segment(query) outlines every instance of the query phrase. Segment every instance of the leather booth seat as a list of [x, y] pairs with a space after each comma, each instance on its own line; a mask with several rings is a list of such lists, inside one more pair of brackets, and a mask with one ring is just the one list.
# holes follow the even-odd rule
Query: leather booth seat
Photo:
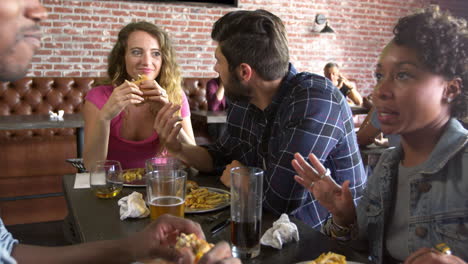
[[[76, 158], [76, 144], [75, 129], [71, 128], [63, 129], [5, 130], [0, 130], [0, 213], [6, 225], [15, 224], [37, 222], [63, 219], [67, 213], [66, 204], [63, 198], [61, 177], [65, 174], [75, 173], [76, 169], [64, 161], [68, 158]], [[50, 111], [56, 112], [61, 109], [68, 113], [76, 113], [80, 112], [86, 93], [104, 78], [80, 77], [73, 78], [65, 77], [50, 78], [44, 77], [27, 77], [13, 82], [0, 82], [0, 115], [23, 115], [46, 114]], [[185, 78], [182, 85], [192, 110], [207, 110], [207, 105], [205, 95], [208, 78]], [[193, 124], [197, 142], [208, 142], [206, 129], [202, 124]]]

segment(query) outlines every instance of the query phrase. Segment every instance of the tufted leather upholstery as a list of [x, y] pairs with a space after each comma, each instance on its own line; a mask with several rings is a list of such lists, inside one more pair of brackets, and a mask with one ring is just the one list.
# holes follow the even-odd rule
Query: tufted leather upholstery
[[[14, 82], [0, 82], [0, 115], [19, 115], [46, 114], [50, 111], [54, 111], [63, 110], [67, 113], [75, 113], [80, 111], [84, 96], [88, 90], [92, 88], [95, 82], [103, 78], [24, 78]], [[0, 131], [0, 139], [5, 140], [9, 138], [51, 137], [54, 136], [65, 136], [74, 134], [74, 129], [48, 129], [28, 130]]]
[[206, 97], [206, 85], [210, 78], [185, 78], [182, 83], [182, 86], [189, 102], [191, 110], [206, 110], [208, 109]]
[[[7, 130], [0, 130], [0, 198], [61, 192], [61, 175], [77, 172], [71, 165], [66, 163], [64, 159], [76, 157], [75, 129], [68, 128], [63, 129]], [[14, 82], [0, 82], [0, 115], [31, 115], [48, 113], [49, 110], [56, 112], [61, 109], [68, 113], [80, 112], [84, 97], [91, 88], [103, 80], [103, 78], [81, 77], [72, 78], [64, 77], [51, 78], [43, 77], [27, 77]], [[183, 89], [188, 99], [191, 109], [207, 110], [207, 104], [205, 96], [206, 90], [206, 84], [210, 78], [185, 78], [182, 83]], [[206, 128], [194, 123], [194, 131], [197, 138], [206, 137]]]

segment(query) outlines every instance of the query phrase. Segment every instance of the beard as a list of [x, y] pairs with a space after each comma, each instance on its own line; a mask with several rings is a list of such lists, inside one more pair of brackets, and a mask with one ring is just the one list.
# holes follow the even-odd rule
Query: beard
[[[29, 64], [23, 65], [4, 63], [3, 64], [4, 58], [0, 57], [0, 81], [4, 82], [9, 81], [14, 81], [23, 78], [27, 73]], [[5, 59], [5, 61], [10, 61], [12, 60]]]
[[7, 48], [3, 50], [0, 54], [0, 81], [14, 81], [22, 78], [26, 75], [33, 56], [38, 48], [34, 45], [28, 44], [28, 41], [25, 41], [23, 34], [29, 31], [33, 32], [40, 31], [40, 28], [37, 26], [22, 27], [16, 35], [15, 39], [9, 42]]
[[223, 82], [224, 87], [225, 89], [225, 93], [227, 98], [232, 101], [245, 102], [250, 102], [251, 98], [251, 88], [242, 84], [238, 76], [233, 72], [231, 72], [227, 81], [228, 82]]

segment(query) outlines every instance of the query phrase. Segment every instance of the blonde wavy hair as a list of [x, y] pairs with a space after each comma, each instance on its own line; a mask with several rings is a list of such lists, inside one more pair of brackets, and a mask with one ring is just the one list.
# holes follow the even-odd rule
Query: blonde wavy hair
[[125, 54], [127, 47], [127, 43], [130, 33], [137, 31], [143, 31], [155, 37], [158, 41], [160, 45], [160, 50], [162, 57], [162, 64], [160, 72], [156, 79], [160, 86], [167, 91], [169, 101], [180, 106], [182, 103], [182, 92], [181, 83], [182, 79], [179, 66], [177, 62], [174, 49], [167, 33], [159, 27], [151, 23], [144, 21], [139, 22], [133, 22], [127, 25], [120, 30], [117, 41], [115, 44], [108, 57], [108, 70], [107, 70], [110, 81], [114, 86], [119, 86], [126, 80], [131, 79], [126, 70], [125, 58]]

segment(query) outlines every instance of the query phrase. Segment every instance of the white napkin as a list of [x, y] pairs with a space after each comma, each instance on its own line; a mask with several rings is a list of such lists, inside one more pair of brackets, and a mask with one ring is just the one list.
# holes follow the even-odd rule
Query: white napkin
[[120, 206], [120, 219], [123, 220], [127, 218], [143, 218], [148, 216], [150, 212], [148, 208], [146, 206], [145, 202], [141, 193], [137, 192], [134, 192], [129, 195], [122, 198], [118, 201], [118, 205]]
[[297, 227], [294, 223], [290, 222], [289, 218], [286, 214], [282, 214], [278, 220], [274, 222], [272, 227], [265, 232], [260, 241], [262, 245], [270, 246], [277, 249], [281, 249], [283, 244], [292, 241], [292, 240], [299, 241], [299, 236]]
[[77, 173], [75, 177], [74, 188], [75, 189], [79, 189], [90, 188], [90, 174], [88, 173]]
[[63, 121], [64, 110], [60, 110], [56, 113], [53, 113], [55, 112], [49, 110], [49, 112], [50, 120], [55, 121]]

